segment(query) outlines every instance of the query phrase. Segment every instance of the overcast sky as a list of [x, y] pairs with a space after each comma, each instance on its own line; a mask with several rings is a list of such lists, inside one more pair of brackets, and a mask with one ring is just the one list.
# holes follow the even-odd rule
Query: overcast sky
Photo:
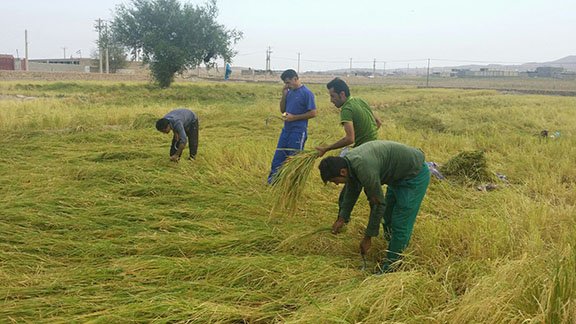
[[[267, 47], [271, 47], [271, 68], [276, 69], [297, 68], [300, 52], [300, 71], [349, 68], [351, 59], [353, 68], [372, 68], [375, 59], [377, 68], [424, 67], [429, 57], [433, 66], [475, 63], [516, 63], [552, 61], [570, 55], [576, 55], [576, 0], [494, 0], [474, 1], [452, 0], [404, 0], [400, 1], [368, 0], [345, 1], [337, 0], [295, 0], [287, 1], [265, 0], [218, 0], [219, 21], [226, 26], [244, 32], [244, 37], [235, 47], [238, 53], [232, 65], [261, 69], [265, 68]], [[17, 1], [3, 0], [0, 9], [0, 53], [24, 57], [24, 30], [28, 30], [29, 58], [61, 58], [69, 55], [88, 57], [95, 48], [96, 33], [94, 27], [96, 18], [110, 19], [117, 4], [131, 2], [120, 0], [21, 0]], [[201, 5], [204, 1], [192, 0], [187, 2]]]

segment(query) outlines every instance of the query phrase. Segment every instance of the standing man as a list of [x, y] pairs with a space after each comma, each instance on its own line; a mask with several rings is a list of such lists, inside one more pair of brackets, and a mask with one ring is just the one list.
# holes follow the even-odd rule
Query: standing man
[[284, 120], [284, 126], [280, 135], [268, 178], [268, 184], [272, 183], [275, 175], [282, 164], [288, 156], [303, 150], [307, 137], [307, 133], [308, 119], [314, 118], [317, 114], [314, 94], [304, 85], [301, 82], [295, 70], [289, 69], [282, 73], [281, 79], [284, 83], [282, 95], [279, 106]]
[[[323, 159], [319, 166], [321, 177], [324, 182], [332, 182], [336, 184], [345, 183], [346, 187], [341, 194], [340, 208], [338, 216], [332, 227], [332, 233], [337, 234], [350, 219], [350, 214], [363, 188], [370, 205], [370, 215], [363, 239], [360, 244], [360, 250], [363, 256], [367, 253], [371, 245], [371, 238], [379, 235], [379, 226], [383, 220], [384, 237], [389, 239], [387, 258], [382, 262], [380, 273], [384, 273], [392, 271], [391, 265], [400, 259], [402, 253], [409, 243], [416, 217], [430, 181], [430, 174], [422, 151], [397, 142], [387, 141], [371, 141], [352, 150], [344, 157], [328, 157]], [[387, 191], [384, 197], [382, 189], [382, 184], [387, 184]]]
[[355, 147], [377, 139], [377, 132], [381, 125], [381, 120], [375, 116], [367, 103], [363, 100], [359, 98], [351, 97], [348, 85], [341, 78], [335, 78], [327, 84], [331, 101], [336, 107], [341, 109], [340, 114], [340, 120], [345, 132], [345, 136], [333, 144], [326, 146], [319, 146], [315, 148], [319, 151], [320, 158], [328, 151], [348, 146], [354, 144]]
[[197, 115], [193, 112], [187, 109], [180, 108], [170, 112], [156, 122], [156, 129], [163, 133], [173, 132], [173, 136], [170, 151], [170, 160], [174, 162], [178, 162], [186, 145], [189, 141], [189, 159], [194, 160], [196, 156], [198, 147], [198, 137], [199, 123]]
[[228, 80], [232, 72], [232, 69], [230, 64], [228, 63], [226, 63], [225, 68], [225, 74], [224, 79], [227, 80]]

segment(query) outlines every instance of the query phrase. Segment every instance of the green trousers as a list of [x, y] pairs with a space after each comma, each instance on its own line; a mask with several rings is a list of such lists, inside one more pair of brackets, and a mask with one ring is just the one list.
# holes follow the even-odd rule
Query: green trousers
[[420, 172], [415, 177], [403, 180], [393, 185], [388, 185], [387, 191], [385, 196], [386, 204], [383, 217], [384, 237], [389, 240], [387, 257], [382, 264], [382, 271], [387, 272], [391, 264], [399, 259], [402, 253], [409, 243], [418, 212], [430, 181], [430, 173], [427, 165], [424, 163]]

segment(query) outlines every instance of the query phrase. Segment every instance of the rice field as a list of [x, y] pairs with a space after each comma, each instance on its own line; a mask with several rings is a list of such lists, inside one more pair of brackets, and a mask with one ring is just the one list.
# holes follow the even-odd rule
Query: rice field
[[[353, 211], [351, 222], [339, 236], [329, 233], [336, 216], [339, 186], [322, 184], [316, 165], [304, 183], [298, 205], [270, 217], [272, 208], [284, 197], [265, 183], [281, 126], [278, 108], [282, 85], [250, 83], [178, 83], [163, 91], [143, 82], [81, 81], [53, 82], [27, 81], [2, 81], [0, 87], [0, 322], [64, 323], [77, 322], [106, 323], [155, 322], [228, 323], [576, 323], [576, 139], [576, 97], [505, 94], [490, 90], [423, 89], [377, 85], [351, 85], [352, 95], [366, 99], [384, 122], [378, 137], [422, 148], [428, 160], [442, 165], [462, 152], [482, 151], [489, 173], [505, 175], [507, 182], [494, 178], [495, 191], [477, 190], [483, 183], [432, 179], [400, 271], [382, 276], [371, 275], [385, 253], [386, 241], [377, 237], [367, 257], [369, 271], [363, 271], [358, 247], [370, 209], [363, 195]], [[168, 157], [171, 136], [155, 131], [154, 121], [176, 107], [189, 107], [200, 116], [200, 141], [197, 160], [172, 163]], [[323, 84], [312, 84], [320, 114], [310, 121], [307, 148], [339, 139], [344, 133], [338, 125], [338, 110], [332, 106]], [[542, 129], [556, 136], [540, 137]]]

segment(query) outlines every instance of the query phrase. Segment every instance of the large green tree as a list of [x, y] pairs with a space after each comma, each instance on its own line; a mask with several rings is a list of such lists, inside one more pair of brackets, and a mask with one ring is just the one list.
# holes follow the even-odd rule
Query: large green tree
[[130, 49], [133, 56], [141, 55], [143, 62], [149, 64], [153, 77], [161, 87], [169, 87], [173, 81], [175, 74], [190, 68], [194, 68], [204, 64], [208, 67], [214, 66], [217, 59], [221, 58], [230, 62], [235, 54], [232, 47], [242, 36], [242, 32], [227, 29], [216, 21], [218, 12], [216, 0], [211, 0], [203, 6], [197, 6], [189, 4], [182, 4], [177, 0], [133, 0], [129, 6], [122, 4], [117, 7], [112, 25], [114, 39]]

